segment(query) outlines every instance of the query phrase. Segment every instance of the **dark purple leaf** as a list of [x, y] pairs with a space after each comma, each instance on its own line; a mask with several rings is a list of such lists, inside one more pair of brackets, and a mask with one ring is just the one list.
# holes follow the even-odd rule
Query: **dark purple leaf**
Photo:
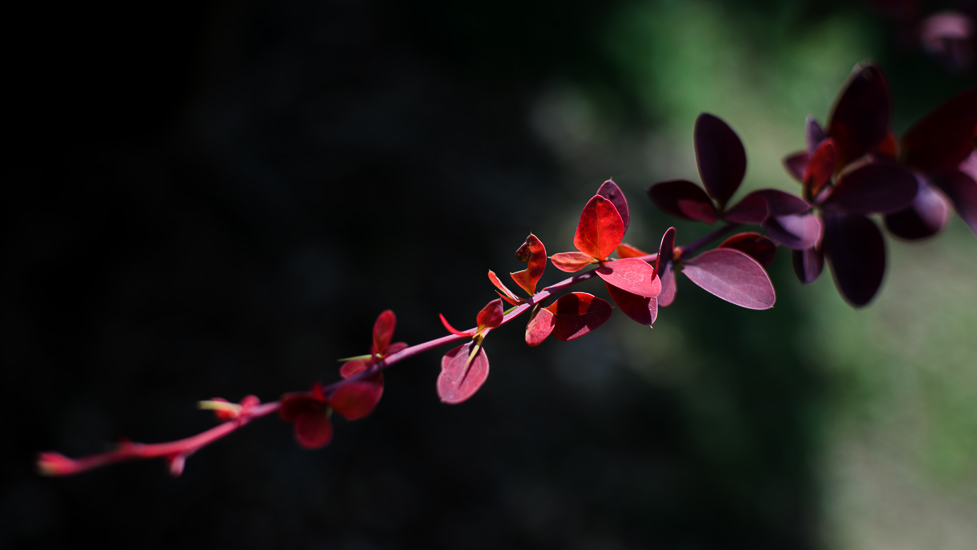
[[658, 254], [655, 270], [661, 280], [662, 290], [658, 297], [658, 306], [665, 307], [671, 304], [675, 297], [676, 289], [673, 261], [674, 255], [675, 231], [675, 227], [670, 227], [663, 235]]
[[750, 194], [745, 197], [732, 207], [728, 209], [724, 215], [725, 219], [731, 222], [746, 224], [759, 224], [766, 220], [769, 216], [768, 204], [766, 199], [760, 195]]
[[796, 250], [802, 250], [816, 245], [821, 235], [821, 223], [814, 214], [801, 214], [788, 216], [772, 217], [762, 224], [768, 235], [779, 244], [788, 248]]
[[791, 154], [783, 159], [783, 164], [788, 173], [798, 182], [802, 182], [809, 158], [809, 154], [805, 151]]
[[755, 260], [741, 251], [728, 248], [717, 248], [703, 253], [690, 260], [686, 260], [682, 272], [701, 288], [726, 301], [745, 308], [759, 310], [772, 308], [776, 299], [773, 286], [762, 266]]
[[659, 307], [668, 307], [674, 300], [677, 290], [674, 267], [674, 263], [670, 261], [665, 266], [659, 276], [662, 284], [662, 290], [657, 299]]
[[909, 206], [915, 197], [918, 186], [915, 176], [907, 170], [894, 164], [884, 163], [871, 163], [862, 165], [841, 175], [840, 180], [821, 204], [825, 211], [859, 214], [884, 213], [896, 212]]
[[688, 220], [712, 223], [718, 219], [718, 215], [711, 200], [702, 188], [695, 184], [686, 180], [671, 180], [653, 184], [648, 190], [648, 194], [653, 203], [662, 211], [672, 216]]
[[792, 260], [795, 273], [800, 281], [805, 284], [810, 284], [817, 280], [823, 270], [824, 260], [824, 254], [821, 246], [817, 246], [802, 250], [792, 250]]
[[956, 171], [941, 176], [932, 180], [948, 197], [952, 202], [957, 213], [976, 235], [977, 233], [977, 182], [970, 176], [960, 171]]
[[627, 292], [649, 298], [656, 297], [660, 294], [661, 288], [660, 280], [656, 275], [653, 267], [643, 260], [633, 259], [621, 259], [605, 263], [595, 272], [609, 285], [617, 287]]
[[746, 156], [744, 148], [736, 133], [721, 119], [708, 113], [701, 113], [695, 122], [694, 142], [697, 164], [700, 176], [707, 193], [722, 206], [735, 193], [742, 181], [746, 170]]
[[808, 154], [813, 154], [814, 152], [821, 143], [827, 137], [820, 125], [814, 117], [809, 115], [805, 120], [805, 135]]
[[918, 178], [918, 191], [912, 204], [907, 208], [901, 211], [884, 216], [884, 225], [890, 233], [897, 237], [908, 240], [916, 240], [928, 238], [939, 232], [944, 226], [948, 218], [949, 209], [946, 200], [922, 179]]
[[767, 237], [756, 233], [751, 232], [749, 233], [742, 233], [731, 237], [720, 244], [718, 248], [730, 248], [738, 250], [748, 255], [754, 259], [765, 268], [769, 266], [776, 257], [777, 247], [775, 243]]
[[474, 340], [449, 351], [442, 359], [442, 369], [437, 381], [437, 392], [443, 402], [451, 404], [461, 403], [469, 398], [483, 385], [489, 373], [489, 362], [484, 349], [480, 346], [473, 358], [471, 354], [475, 345]]
[[914, 125], [903, 137], [902, 144], [903, 159], [906, 164], [925, 172], [938, 173], [952, 171], [969, 156], [974, 147], [974, 128], [977, 124], [977, 88], [972, 88], [950, 99], [939, 106]]
[[864, 66], [856, 65], [845, 84], [842, 92], [833, 108], [829, 121], [827, 135], [834, 139], [837, 155], [836, 168], [843, 167], [874, 149], [885, 137], [888, 130], [890, 115], [890, 102], [888, 88], [881, 71], [872, 64]]
[[804, 213], [810, 210], [811, 206], [805, 201], [799, 197], [783, 191], [772, 189], [762, 189], [750, 193], [747, 197], [757, 196], [765, 199], [768, 206], [768, 212], [770, 216], [784, 216]]
[[627, 231], [629, 224], [629, 208], [624, 194], [616, 183], [609, 179], [603, 183], [601, 187], [597, 190], [597, 195], [601, 196], [610, 201], [616, 208], [622, 219], [624, 226], [624, 231]]
[[605, 284], [610, 295], [613, 300], [628, 317], [640, 324], [647, 325], [651, 325], [656, 321], [658, 305], [656, 297], [645, 297], [636, 295], [609, 284]]
[[844, 298], [855, 307], [860, 307], [869, 303], [880, 288], [885, 271], [886, 257], [884, 238], [875, 223], [864, 215], [833, 213], [824, 213], [825, 231], [823, 247], [832, 271], [836, 285]]

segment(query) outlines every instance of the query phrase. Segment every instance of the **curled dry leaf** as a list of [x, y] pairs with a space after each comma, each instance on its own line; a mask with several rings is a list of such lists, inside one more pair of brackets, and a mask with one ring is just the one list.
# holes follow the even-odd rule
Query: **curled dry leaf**
[[518, 260], [528, 263], [527, 268], [518, 272], [514, 272], [510, 274], [513, 280], [526, 292], [531, 296], [535, 294], [536, 285], [543, 274], [545, 270], [547, 259], [545, 247], [541, 241], [534, 235], [530, 234], [523, 245], [516, 251], [516, 256]]

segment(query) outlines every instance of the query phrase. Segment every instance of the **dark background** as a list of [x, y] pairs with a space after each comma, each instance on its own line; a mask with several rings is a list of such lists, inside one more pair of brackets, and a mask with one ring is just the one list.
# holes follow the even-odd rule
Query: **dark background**
[[[462, 406], [442, 405], [435, 394], [439, 352], [413, 358], [388, 371], [385, 397], [372, 417], [355, 423], [335, 421], [336, 437], [326, 449], [309, 452], [294, 444], [289, 425], [266, 418], [192, 456], [182, 477], [173, 480], [160, 461], [129, 463], [64, 479], [40, 478], [32, 470], [35, 452], [53, 449], [73, 457], [96, 452], [124, 437], [148, 443], [184, 437], [215, 424], [194, 402], [216, 396], [236, 401], [252, 392], [265, 401], [337, 376], [335, 358], [366, 352], [377, 313], [391, 307], [400, 319], [396, 339], [416, 343], [442, 335], [437, 313], [464, 327], [493, 295], [484, 272], [521, 270], [512, 255], [530, 230], [539, 234], [551, 253], [570, 249], [573, 224], [584, 202], [617, 165], [595, 163], [593, 172], [572, 173], [532, 127], [533, 108], [553, 82], [569, 82], [595, 95], [624, 142], [665, 116], [643, 108], [627, 74], [607, 60], [596, 29], [628, 2], [348, 2], [205, 2], [118, 6], [20, 7], [7, 17], [5, 47], [7, 159], [4, 163], [2, 313], [3, 466], [0, 470], [0, 547], [70, 548], [89, 542], [111, 547], [234, 548], [821, 548], [818, 477], [824, 402], [833, 385], [816, 360], [789, 346], [804, 315], [785, 257], [773, 266], [779, 307], [764, 316], [742, 311], [681, 284], [679, 302], [658, 321], [677, 327], [700, 360], [696, 382], [680, 387], [641, 378], [614, 338], [624, 316], [584, 339], [527, 349], [515, 325], [487, 340], [493, 372], [483, 390]], [[951, 75], [917, 52], [905, 50], [883, 18], [860, 12], [855, 16], [878, 36], [879, 56], [908, 106], [945, 96], [972, 77]], [[653, 181], [634, 173], [622, 176], [635, 215], [652, 235], [627, 239], [647, 247], [669, 224], [639, 192]], [[784, 34], [836, 15], [845, 4], [814, 2], [795, 8]], [[913, 95], [913, 80], [922, 76], [934, 85]], [[748, 8], [761, 13], [779, 3], [754, 1]], [[542, 282], [560, 280], [551, 266]]]

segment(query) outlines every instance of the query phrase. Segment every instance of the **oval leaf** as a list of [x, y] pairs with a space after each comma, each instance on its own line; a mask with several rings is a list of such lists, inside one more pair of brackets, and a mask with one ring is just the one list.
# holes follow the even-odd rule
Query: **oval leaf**
[[727, 211], [723, 217], [728, 221], [744, 224], [759, 224], [766, 220], [769, 216], [769, 210], [767, 200], [760, 195], [750, 194], [745, 197]]
[[442, 369], [437, 381], [437, 391], [440, 398], [444, 403], [455, 404], [460, 403], [471, 397], [484, 383], [489, 373], [489, 362], [484, 349], [479, 346], [473, 357], [472, 352], [475, 348], [475, 342], [468, 342], [449, 351], [442, 359]]
[[736, 133], [722, 119], [707, 113], [701, 113], [696, 121], [694, 132], [694, 145], [699, 174], [707, 193], [722, 205], [735, 193], [743, 179], [746, 169], [746, 155], [743, 145]]
[[620, 259], [648, 256], [651, 255], [631, 245], [623, 243], [616, 249], [616, 254]]
[[661, 284], [652, 266], [644, 261], [635, 259], [622, 259], [606, 263], [596, 270], [597, 275], [609, 285], [614, 286], [627, 292], [648, 298], [657, 297], [661, 291]]
[[739, 250], [724, 248], [717, 248], [703, 253], [692, 259], [686, 261], [682, 272], [701, 288], [726, 301], [748, 309], [760, 310], [772, 308], [776, 299], [774, 289], [767, 274], [758, 262]]
[[885, 270], [886, 256], [883, 236], [873, 221], [863, 215], [849, 214], [825, 213], [824, 251], [830, 264], [836, 285], [844, 298], [853, 306], [860, 307], [869, 303], [880, 288]]
[[382, 376], [378, 373], [377, 377], [371, 377], [370, 381], [349, 382], [337, 389], [329, 400], [330, 406], [338, 413], [348, 420], [354, 420], [365, 417], [373, 411], [382, 396], [383, 390]]
[[592, 256], [579, 252], [566, 252], [555, 254], [549, 258], [556, 268], [562, 271], [572, 273], [582, 270], [588, 266], [597, 262]]
[[580, 337], [599, 327], [609, 319], [612, 311], [610, 306], [607, 302], [588, 293], [573, 292], [560, 298], [550, 306], [543, 308], [553, 315], [553, 336], [562, 341], [569, 341]]
[[625, 233], [629, 225], [629, 208], [624, 194], [616, 183], [609, 179], [603, 183], [601, 187], [597, 190], [597, 195], [601, 196], [608, 200], [614, 205], [622, 219]]
[[822, 230], [821, 223], [814, 214], [801, 214], [788, 216], [772, 217], [762, 224], [768, 235], [779, 244], [788, 248], [796, 250], [803, 250], [816, 245], [820, 239]]
[[921, 179], [917, 177], [918, 187], [917, 194], [910, 206], [902, 211], [886, 215], [884, 219], [885, 226], [890, 233], [897, 237], [907, 240], [918, 240], [928, 238], [939, 232], [945, 225], [948, 219], [949, 209], [946, 199]]
[[580, 218], [574, 238], [574, 246], [581, 252], [598, 259], [605, 259], [613, 252], [622, 241], [624, 234], [624, 224], [621, 216], [612, 202], [600, 196], [593, 196], [585, 207]]
[[738, 250], [748, 255], [754, 259], [764, 267], [768, 267], [776, 257], [777, 250], [777, 246], [770, 238], [753, 232], [734, 235], [720, 244], [718, 248], [730, 248]]
[[543, 274], [545, 270], [547, 259], [545, 247], [541, 241], [534, 235], [530, 234], [523, 245], [516, 252], [516, 257], [521, 261], [529, 263], [524, 271], [515, 272], [510, 274], [513, 280], [526, 292], [531, 296], [535, 294], [536, 285]]
[[822, 203], [822, 207], [827, 211], [857, 214], [890, 213], [902, 210], [911, 204], [917, 192], [918, 184], [914, 175], [909, 171], [894, 164], [882, 163], [872, 163], [863, 165], [843, 174], [837, 184]]
[[977, 235], [977, 180], [962, 172], [955, 171], [933, 179], [934, 183], [948, 196], [961, 219], [968, 225], [973, 232]]
[[554, 328], [554, 317], [551, 312], [536, 305], [532, 313], [526, 329], [525, 340], [528, 345], [535, 347], [542, 343], [552, 332]]
[[890, 114], [890, 104], [888, 88], [880, 70], [872, 64], [864, 66], [857, 65], [848, 78], [830, 116], [827, 134], [834, 140], [837, 155], [835, 167], [835, 172], [874, 149], [885, 137], [888, 131]]
[[658, 305], [665, 308], [673, 302], [677, 288], [675, 279], [673, 263], [675, 236], [675, 227], [670, 227], [663, 235], [659, 250], [655, 269], [660, 279], [662, 286], [662, 290], [658, 298]]
[[718, 214], [712, 201], [702, 188], [688, 180], [671, 180], [653, 184], [647, 191], [650, 199], [662, 211], [677, 218], [708, 223], [714, 223], [718, 218]]
[[658, 304], [656, 297], [645, 297], [636, 295], [625, 291], [615, 286], [605, 283], [609, 294], [613, 300], [628, 317], [640, 324], [651, 326], [655, 321], [657, 317]]
[[795, 274], [802, 283], [807, 284], [813, 283], [820, 275], [823, 269], [824, 257], [823, 249], [819, 246], [801, 250], [792, 250], [792, 261]]
[[911, 128], [904, 136], [902, 142], [904, 163], [922, 171], [938, 173], [953, 170], [969, 156], [974, 147], [974, 129], [977, 124], [977, 88], [973, 88], [957, 95], [940, 105]]
[[327, 445], [331, 440], [333, 431], [330, 419], [324, 408], [320, 410], [310, 411], [300, 414], [295, 421], [295, 433], [298, 443], [304, 447], [310, 449], [314, 449]]
[[486, 328], [495, 328], [500, 325], [504, 317], [504, 310], [501, 299], [497, 299], [488, 303], [477, 315], [477, 322], [478, 330], [481, 331]]
[[377, 354], [384, 354], [391, 341], [396, 325], [396, 318], [392, 310], [386, 310], [379, 315], [375, 323], [373, 330], [373, 351]]

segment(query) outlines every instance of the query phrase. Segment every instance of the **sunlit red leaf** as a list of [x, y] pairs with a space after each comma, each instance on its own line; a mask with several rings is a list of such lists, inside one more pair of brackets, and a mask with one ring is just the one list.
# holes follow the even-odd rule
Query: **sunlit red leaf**
[[527, 325], [525, 336], [525, 340], [528, 345], [533, 347], [537, 346], [545, 340], [552, 332], [554, 328], [554, 317], [552, 313], [537, 304], [532, 311], [530, 319]]
[[477, 315], [477, 325], [479, 330], [486, 328], [494, 328], [500, 325], [504, 316], [504, 310], [501, 299], [497, 299], [488, 303]]
[[916, 194], [918, 186], [915, 176], [907, 170], [894, 164], [884, 163], [869, 163], [842, 174], [836, 186], [832, 188], [830, 194], [822, 202], [822, 207], [827, 211], [862, 214], [895, 212], [903, 209], [911, 204]]
[[[511, 304], [516, 305], [520, 303], [521, 299], [516, 296], [503, 284], [492, 270], [488, 270], [488, 278], [498, 290], [501, 297]], [[515, 278], [515, 274], [513, 274], [513, 278]]]
[[656, 321], [658, 308], [657, 297], [647, 297], [639, 296], [623, 290], [617, 287], [604, 283], [612, 299], [627, 316], [640, 324], [651, 326]]
[[859, 307], [868, 304], [876, 294], [881, 285], [884, 276], [886, 260], [885, 245], [882, 234], [872, 220], [862, 215], [831, 213], [824, 213], [825, 228], [824, 241], [824, 249], [833, 274], [836, 285], [844, 298], [854, 306]]
[[653, 184], [648, 190], [649, 197], [656, 206], [665, 213], [678, 218], [709, 223], [715, 222], [719, 216], [712, 201], [702, 188], [688, 180], [671, 180]]
[[802, 283], [807, 284], [813, 283], [820, 275], [823, 269], [824, 261], [824, 254], [821, 245], [803, 250], [792, 250], [792, 262], [795, 273], [798, 278]]
[[439, 314], [440, 319], [443, 325], [451, 334], [459, 336], [472, 336], [475, 332], [471, 330], [467, 331], [460, 331], [451, 326], [443, 315], [444, 314]]
[[977, 88], [973, 88], [957, 95], [940, 105], [912, 127], [902, 138], [903, 160], [908, 165], [926, 172], [939, 173], [955, 170], [970, 154], [974, 147], [974, 129], [977, 124]]
[[386, 310], [379, 315], [375, 323], [373, 330], [373, 350], [378, 354], [384, 354], [391, 341], [396, 325], [396, 317], [392, 310]]
[[835, 166], [837, 156], [833, 139], [827, 139], [822, 142], [814, 152], [809, 161], [804, 172], [802, 181], [804, 186], [807, 190], [809, 197], [817, 197], [820, 192], [830, 183]]
[[580, 252], [602, 260], [609, 256], [622, 241], [624, 233], [624, 226], [622, 218], [614, 204], [601, 196], [597, 195], [592, 197], [585, 207], [580, 218], [574, 238], [574, 245]]
[[489, 362], [484, 349], [479, 347], [474, 357], [470, 356], [477, 345], [473, 342], [468, 342], [449, 351], [442, 359], [442, 369], [437, 381], [437, 391], [440, 398], [444, 403], [455, 404], [460, 403], [468, 399], [483, 385], [489, 373]]
[[886, 215], [884, 219], [885, 226], [890, 233], [900, 238], [908, 240], [916, 240], [928, 238], [939, 232], [946, 224], [949, 213], [949, 208], [946, 200], [929, 185], [917, 177], [918, 187], [916, 196], [909, 207], [901, 211]]
[[606, 180], [597, 191], [597, 195], [601, 196], [610, 201], [614, 205], [621, 217], [623, 222], [625, 233], [629, 225], [629, 208], [625, 196], [617, 184], [611, 180]]
[[738, 250], [746, 254], [751, 257], [766, 268], [772, 263], [776, 256], [777, 248], [776, 244], [770, 239], [757, 233], [749, 232], [751, 233], [742, 233], [731, 237], [720, 244], [718, 248], [730, 248]]
[[829, 121], [827, 133], [834, 140], [837, 153], [835, 171], [839, 171], [843, 167], [874, 149], [885, 137], [888, 131], [890, 114], [890, 103], [887, 85], [880, 70], [872, 64], [863, 66], [857, 64], [845, 84], [842, 92], [833, 108]]
[[813, 154], [821, 143], [827, 137], [820, 125], [811, 115], [805, 118], [805, 137], [808, 153]]
[[932, 180], [947, 196], [951, 201], [957, 213], [973, 232], [977, 234], [977, 182], [968, 175], [960, 171], [948, 173]]
[[553, 336], [562, 341], [569, 341], [580, 337], [597, 328], [609, 319], [612, 311], [610, 306], [607, 302], [588, 293], [573, 292], [563, 296], [549, 306], [544, 309], [553, 315]]
[[530, 295], [534, 295], [537, 283], [543, 274], [546, 266], [547, 258], [545, 247], [541, 241], [534, 235], [530, 234], [523, 245], [516, 251], [516, 256], [518, 260], [528, 263], [527, 268], [524, 270], [510, 274], [513, 280], [525, 291]]
[[592, 256], [579, 252], [566, 252], [555, 254], [549, 258], [556, 268], [562, 271], [571, 273], [579, 271], [597, 262]]
[[661, 293], [658, 297], [658, 305], [662, 307], [666, 307], [672, 303], [674, 299], [676, 291], [676, 285], [673, 262], [675, 237], [675, 227], [670, 227], [663, 235], [658, 254], [656, 265], [656, 272], [660, 279], [662, 287]]
[[627, 258], [641, 257], [651, 255], [631, 245], [623, 243], [617, 248], [616, 252], [617, 256], [622, 259]]
[[793, 178], [799, 182], [803, 182], [804, 175], [809, 159], [809, 154], [805, 151], [789, 154], [782, 161], [786, 170]]
[[630, 293], [648, 298], [657, 297], [661, 290], [661, 283], [655, 275], [654, 268], [645, 261], [631, 258], [618, 260], [604, 263], [595, 273], [608, 284]]
[[743, 179], [746, 169], [746, 154], [740, 139], [732, 129], [721, 119], [708, 113], [701, 113], [696, 121], [694, 131], [694, 144], [699, 174], [707, 193], [722, 205], [735, 193]]
[[801, 250], [815, 246], [821, 237], [821, 223], [814, 214], [801, 214], [788, 216], [772, 217], [761, 225], [770, 237], [777, 243], [790, 249]]
[[776, 299], [773, 286], [762, 266], [755, 260], [739, 250], [724, 248], [718, 248], [705, 252], [694, 258], [685, 261], [682, 272], [701, 288], [726, 301], [748, 309], [760, 310], [772, 308]]
[[724, 217], [727, 221], [745, 224], [760, 224], [768, 218], [769, 213], [767, 200], [761, 196], [754, 194], [750, 194], [739, 201], [733, 206], [726, 211]]
[[383, 384], [372, 380], [347, 383], [335, 391], [329, 401], [331, 407], [348, 420], [355, 420], [363, 417], [371, 413], [381, 398], [383, 391]]

